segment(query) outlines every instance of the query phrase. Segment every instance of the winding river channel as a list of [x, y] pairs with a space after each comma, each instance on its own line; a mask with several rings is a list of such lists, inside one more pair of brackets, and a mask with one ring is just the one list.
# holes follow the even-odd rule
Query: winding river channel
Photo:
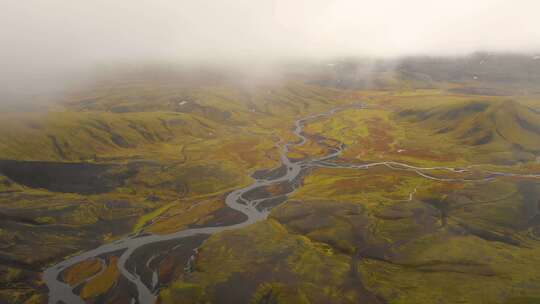
[[[216, 226], [188, 229], [165, 235], [146, 234], [140, 235], [132, 235], [69, 258], [45, 270], [43, 274], [43, 279], [49, 290], [49, 304], [65, 303], [70, 304], [82, 304], [86, 302], [75, 293], [76, 286], [71, 286], [61, 280], [61, 273], [68, 268], [83, 261], [94, 258], [102, 263], [102, 272], [106, 265], [101, 256], [114, 253], [120, 253], [117, 266], [122, 276], [135, 286], [137, 291], [137, 296], [130, 301], [134, 304], [150, 304], [155, 303], [158, 290], [156, 281], [149, 286], [143, 282], [140, 275], [134, 270], [129, 269], [127, 265], [129, 258], [142, 246], [199, 235], [209, 235], [228, 230], [238, 229], [266, 219], [270, 212], [269, 208], [261, 208], [260, 203], [275, 198], [270, 194], [264, 194], [268, 197], [249, 198], [244, 194], [259, 189], [263, 189], [269, 186], [284, 183], [289, 185], [288, 192], [282, 195], [290, 195], [300, 186], [302, 176], [306, 169], [316, 167], [367, 169], [377, 166], [384, 166], [397, 170], [406, 170], [414, 172], [423, 177], [443, 181], [489, 181], [499, 176], [514, 176], [534, 178], [540, 178], [538, 174], [523, 175], [495, 172], [486, 172], [485, 176], [475, 179], [439, 178], [425, 172], [432, 171], [447, 171], [453, 173], [468, 173], [468, 168], [455, 168], [439, 167], [423, 168], [393, 161], [362, 164], [345, 164], [331, 162], [346, 148], [343, 143], [324, 157], [295, 161], [289, 159], [287, 155], [291, 147], [304, 145], [308, 140], [303, 130], [306, 124], [310, 121], [330, 116], [341, 110], [355, 108], [360, 109], [364, 107], [360, 104], [351, 105], [335, 108], [327, 112], [306, 117], [295, 121], [294, 134], [300, 139], [294, 142], [279, 144], [279, 150], [283, 171], [280, 176], [272, 178], [258, 178], [249, 186], [235, 190], [228, 194], [225, 200], [227, 206], [247, 216], [246, 220], [237, 224], [225, 226]], [[154, 272], [154, 278], [158, 276]]]

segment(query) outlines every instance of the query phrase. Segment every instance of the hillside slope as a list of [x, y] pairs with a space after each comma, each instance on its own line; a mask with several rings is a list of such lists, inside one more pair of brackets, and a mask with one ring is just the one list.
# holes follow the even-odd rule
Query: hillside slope
[[511, 151], [515, 153], [525, 153], [532, 157], [540, 152], [540, 113], [534, 110], [514, 101], [474, 101], [456, 104], [447, 104], [425, 109], [417, 109], [409, 108], [398, 112], [398, 118], [427, 129], [433, 130], [433, 135], [447, 135], [461, 144], [478, 148], [487, 151], [495, 152], [500, 151]]

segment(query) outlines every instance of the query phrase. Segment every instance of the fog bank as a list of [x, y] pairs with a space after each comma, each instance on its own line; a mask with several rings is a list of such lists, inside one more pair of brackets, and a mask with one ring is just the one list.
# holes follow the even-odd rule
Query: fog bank
[[261, 67], [286, 60], [318, 60], [343, 56], [395, 57], [418, 54], [427, 55], [459, 55], [481, 50], [504, 52], [534, 52], [540, 49], [540, 0], [480, 0], [474, 1], [394, 0], [365, 1], [281, 0], [192, 0], [103, 0], [81, 1], [59, 0], [32, 0], [16, 1], [8, 0], [0, 2], [0, 17], [3, 25], [0, 29], [0, 59], [2, 91], [17, 95], [38, 88], [66, 87], [74, 76], [98, 69], [103, 65], [128, 64], [133, 65], [157, 62], [164, 64], [242, 65], [249, 70], [255, 65]]

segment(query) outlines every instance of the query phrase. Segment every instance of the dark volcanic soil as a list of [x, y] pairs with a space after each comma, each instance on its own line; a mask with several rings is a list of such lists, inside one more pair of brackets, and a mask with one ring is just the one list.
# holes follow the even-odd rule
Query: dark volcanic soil
[[217, 227], [218, 226], [227, 226], [236, 224], [241, 223], [247, 220], [247, 216], [244, 214], [228, 207], [225, 207], [212, 212], [209, 215], [209, 220], [200, 223], [194, 224], [189, 226], [189, 228]]
[[[196, 252], [195, 250], [210, 236], [205, 234], [198, 235], [177, 240], [166, 241], [155, 244], [145, 245], [138, 250], [129, 258], [127, 267], [141, 276], [143, 282], [149, 286], [152, 286], [158, 282], [162, 285], [166, 285], [180, 272], [184, 272], [191, 258]], [[154, 271], [161, 278], [156, 282], [153, 282], [153, 275]]]
[[34, 188], [43, 188], [55, 192], [62, 192], [86, 194], [95, 194], [108, 192], [121, 185], [125, 179], [131, 175], [130, 170], [119, 173], [114, 173], [110, 171], [118, 166], [114, 165], [104, 164], [50, 162], [30, 161], [0, 160], [0, 172], [12, 180], [23, 185]]

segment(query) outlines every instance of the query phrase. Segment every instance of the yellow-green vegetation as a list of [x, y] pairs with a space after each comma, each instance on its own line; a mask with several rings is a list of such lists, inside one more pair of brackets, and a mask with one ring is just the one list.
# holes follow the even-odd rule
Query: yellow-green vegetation
[[358, 266], [368, 287], [387, 298], [392, 298], [394, 303], [430, 303], [434, 302], [451, 303], [512, 303], [521, 297], [530, 299], [527, 303], [537, 303], [540, 298], [540, 274], [535, 266], [538, 262], [538, 246], [531, 248], [517, 248], [510, 245], [489, 242], [474, 236], [457, 236], [444, 232], [418, 240], [402, 249], [410, 255], [412, 259], [401, 262], [404, 264], [388, 263], [383, 261], [369, 260], [362, 261]]
[[119, 276], [119, 272], [116, 264], [118, 259], [115, 257], [110, 257], [109, 263], [107, 267], [104, 271], [93, 278], [88, 282], [84, 286], [81, 291], [81, 296], [83, 299], [87, 299], [95, 297], [105, 293], [112, 287], [116, 284]]
[[433, 136], [433, 131], [428, 128], [419, 127], [413, 124], [406, 124], [402, 121], [396, 119], [394, 109], [377, 106], [376, 108], [360, 109], [350, 109], [338, 113], [328, 120], [321, 120], [308, 126], [305, 131], [309, 134], [316, 134], [345, 143], [347, 147], [341, 157], [344, 161], [383, 161], [387, 160], [404, 161], [413, 164], [420, 164], [425, 166], [447, 164], [463, 164], [462, 149], [456, 148], [455, 143], [442, 136]]
[[[331, 163], [361, 163], [395, 161], [422, 167], [444, 167], [469, 168], [467, 173], [436, 169], [419, 170], [428, 175], [452, 180], [440, 181], [423, 177], [414, 170], [396, 166], [375, 166], [368, 169], [319, 168], [312, 169], [288, 201], [272, 210], [269, 220], [243, 229], [212, 236], [202, 247], [193, 272], [179, 276], [178, 280], [159, 295], [164, 302], [206, 303], [210, 302], [269, 303], [538, 303], [540, 299], [540, 273], [537, 268], [540, 245], [540, 180], [502, 176], [492, 181], [472, 182], [459, 180], [463, 178], [477, 179], [488, 175], [483, 170], [538, 173], [538, 113], [518, 97], [513, 102], [501, 97], [453, 95], [441, 90], [412, 90], [397, 92], [363, 92], [369, 109], [349, 109], [336, 113], [333, 117], [313, 120], [304, 128], [309, 140], [304, 146], [293, 149], [288, 156], [297, 158], [316, 157], [325, 154], [332, 145], [341, 142], [347, 144], [344, 152]], [[308, 240], [316, 259], [282, 248], [288, 244], [293, 238], [301, 248]], [[333, 277], [316, 291], [306, 287], [320, 277]], [[336, 257], [342, 270], [330, 273], [318, 264], [333, 265]], [[341, 297], [332, 296], [336, 290]], [[287, 268], [281, 266], [293, 261]]]
[[309, 123], [305, 130], [307, 133], [314, 134], [324, 134], [324, 137], [338, 139], [347, 145], [351, 145], [357, 142], [361, 138], [366, 138], [369, 134], [369, 126], [373, 125], [369, 121], [380, 120], [387, 122], [390, 113], [387, 111], [372, 109], [349, 109], [332, 116], [326, 119], [321, 119], [317, 122]]
[[[1, 242], [5, 244], [0, 253], [10, 262], [23, 263], [34, 271], [22, 281], [40, 287], [39, 271], [48, 264], [76, 252], [98, 246], [131, 232], [143, 229], [156, 233], [168, 233], [193, 225], [203, 224], [216, 218], [214, 213], [223, 208], [223, 197], [229, 191], [248, 184], [251, 180], [250, 175], [259, 169], [277, 167], [279, 162], [276, 144], [282, 135], [291, 137], [290, 124], [295, 118], [325, 111], [337, 105], [352, 102], [351, 98], [339, 90], [295, 83], [264, 86], [248, 90], [236, 85], [196, 86], [162, 85], [150, 82], [140, 83], [134, 82], [127, 85], [99, 86], [64, 97], [65, 102], [54, 106], [47, 112], [3, 112], [0, 121], [0, 216]], [[21, 301], [29, 299], [37, 288], [21, 291]]]
[[474, 153], [469, 152], [470, 160], [479, 160], [485, 162], [497, 162], [528, 161], [535, 160], [536, 154], [540, 149], [540, 114], [528, 107], [512, 100], [496, 101], [478, 101], [474, 100], [461, 103], [436, 106], [419, 110], [409, 109], [401, 111], [398, 115], [409, 121], [417, 124], [426, 129], [432, 130], [433, 134], [444, 134], [446, 138], [450, 138], [462, 146], [468, 147], [475, 146]]
[[22, 271], [21, 269], [8, 267], [4, 275], [3, 276], [3, 281], [11, 281], [16, 280], [21, 277]]
[[[246, 303], [252, 301], [256, 303], [267, 297], [275, 298], [276, 303], [303, 303], [340, 301], [354, 303], [357, 298], [354, 290], [344, 290], [350, 271], [350, 258], [337, 252], [327, 245], [312, 241], [308, 238], [288, 233], [287, 229], [273, 219], [253, 225], [249, 230], [225, 232], [210, 238], [197, 258], [196, 272], [188, 276], [185, 282], [175, 283], [168, 289], [161, 293], [162, 303], [213, 303], [218, 300], [239, 303]], [[286, 285], [278, 282], [287, 281]], [[269, 282], [259, 286], [263, 282]]]
[[41, 294], [33, 294], [29, 299], [24, 302], [24, 304], [39, 304], [46, 303], [47, 300], [45, 295]]
[[[456, 83], [445, 83], [436, 88], [414, 89], [425, 84], [420, 80], [384, 75], [383, 80], [396, 89], [353, 91], [292, 82], [246, 88], [232, 84], [189, 86], [136, 82], [124, 85], [97, 87], [65, 97], [66, 101], [49, 112], [3, 113], [0, 122], [0, 255], [9, 266], [0, 265], [1, 284], [0, 303], [12, 292], [17, 295], [7, 303], [40, 303], [44, 289], [39, 279], [40, 270], [66, 256], [114, 240], [131, 232], [168, 233], [209, 223], [240, 222], [233, 214], [223, 215], [225, 194], [251, 183], [251, 173], [280, 166], [277, 144], [299, 140], [292, 132], [294, 120], [352, 103], [365, 102], [366, 109], [348, 108], [328, 118], [315, 119], [306, 124], [306, 145], [292, 148], [288, 156], [295, 159], [318, 158], [344, 143], [344, 152], [329, 163], [344, 164], [395, 161], [421, 167], [447, 166], [472, 170], [468, 174], [439, 169], [420, 171], [441, 178], [476, 178], [490, 176], [487, 171], [537, 173], [540, 169], [540, 115], [536, 96], [488, 96]], [[537, 269], [540, 246], [540, 187], [539, 180], [500, 176], [496, 181], [473, 182], [429, 180], [411, 169], [380, 165], [368, 169], [316, 168], [306, 170], [298, 190], [270, 214], [269, 219], [246, 228], [214, 235], [201, 247], [192, 272], [181, 272], [178, 260], [164, 258], [162, 269], [168, 269], [174, 282], [159, 293], [162, 303], [536, 303], [540, 297], [540, 273]], [[74, 286], [101, 272], [77, 290], [86, 301], [97, 301], [121, 283], [115, 257], [109, 256], [103, 270], [101, 261], [89, 260], [69, 268], [62, 279]], [[264, 190], [279, 195], [279, 186]]]
[[91, 259], [84, 261], [72, 266], [68, 269], [62, 274], [63, 280], [73, 286], [75, 286], [87, 279], [88, 279], [102, 270], [102, 264], [99, 260], [95, 259]]
[[[453, 95], [439, 90], [415, 90], [411, 91], [378, 93], [374, 92], [364, 92], [362, 98], [366, 100], [368, 109], [350, 109], [336, 113], [331, 119], [321, 119], [310, 124], [306, 129], [307, 134], [345, 143], [348, 147], [341, 156], [341, 160], [349, 162], [382, 161], [388, 160], [401, 161], [420, 166], [446, 166], [461, 167], [471, 165], [481, 165], [496, 171], [496, 166], [503, 166], [504, 170], [524, 170], [523, 166], [528, 166], [527, 170], [538, 168], [538, 157], [540, 153], [540, 113], [534, 108], [539, 105], [530, 98], [520, 97], [509, 97]], [[307, 144], [305, 149], [316, 151]]]
[[145, 226], [150, 224], [152, 220], [153, 220], [164, 213], [176, 204], [176, 202], [173, 203], [169, 204], [168, 204], [157, 209], [140, 217], [137, 222], [133, 228], [134, 232], [140, 231]]
[[293, 194], [292, 198], [313, 199], [324, 199], [336, 201], [356, 202], [371, 206], [376, 206], [386, 204], [394, 204], [397, 202], [407, 202], [410, 198], [411, 194], [415, 194], [416, 190], [431, 184], [433, 182], [421, 177], [412, 172], [404, 171], [394, 171], [384, 166], [380, 166], [365, 170], [355, 170], [345, 169], [323, 168], [317, 169], [305, 178], [304, 184], [298, 191]]
[[19, 191], [23, 188], [22, 187], [3, 175], [0, 174], [0, 193], [5, 193]]
[[165, 211], [148, 226], [145, 230], [150, 232], [163, 234], [178, 231], [190, 225], [201, 223], [208, 219], [212, 216], [211, 213], [224, 207], [223, 199], [222, 197], [214, 198], [212, 198], [199, 200], [197, 204], [189, 206], [190, 207], [179, 205], [173, 206]]
[[[385, 185], [375, 171], [372, 179], [363, 179], [365, 185], [358, 184], [357, 197], [350, 193], [327, 193], [324, 187], [310, 189], [316, 193], [299, 192], [289, 201], [273, 210], [270, 220], [238, 231], [227, 232], [211, 237], [203, 247], [197, 259], [195, 272], [185, 275], [161, 294], [165, 303], [174, 303], [182, 300], [188, 303], [222, 302], [232, 299], [242, 302], [266, 303], [264, 299], [272, 299], [278, 303], [302, 302], [309, 303], [341, 303], [356, 302], [360, 299], [383, 299], [390, 303], [520, 303], [521, 299], [528, 299], [529, 303], [536, 303], [540, 297], [540, 273], [537, 268], [539, 248], [537, 220], [531, 220], [530, 208], [535, 208], [540, 196], [540, 183], [532, 181], [505, 180], [492, 183], [450, 183], [426, 182], [419, 184], [411, 200], [398, 197], [414, 188], [409, 183], [418, 178], [405, 175], [399, 181]], [[338, 299], [304, 287], [316, 279], [334, 277], [330, 282], [325, 281], [322, 290], [338, 290], [342, 297]], [[290, 252], [287, 247], [290, 239], [296, 240], [296, 248], [312, 243], [311, 254]], [[291, 278], [290, 272], [307, 275], [299, 279], [306, 284], [299, 288], [296, 278]], [[337, 269], [344, 268], [337, 274], [319, 266], [319, 262]], [[320, 180], [306, 179], [306, 188]], [[338, 258], [342, 266], [333, 265]], [[361, 192], [371, 192], [372, 196], [366, 196]], [[343, 173], [333, 179], [339, 181]], [[359, 178], [351, 174], [348, 179]], [[378, 183], [380, 188], [371, 188]], [[386, 194], [381, 188], [390, 190]]]

